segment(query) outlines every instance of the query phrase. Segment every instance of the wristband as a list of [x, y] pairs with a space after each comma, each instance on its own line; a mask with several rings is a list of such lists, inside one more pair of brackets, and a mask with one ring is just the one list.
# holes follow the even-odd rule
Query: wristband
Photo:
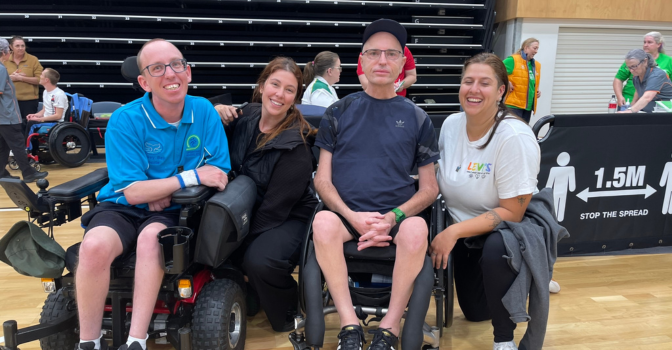
[[197, 177], [196, 172], [195, 170], [189, 170], [183, 172], [179, 174], [182, 178], [186, 187], [191, 187], [196, 186], [200, 184], [199, 178]]
[[180, 184], [180, 186], [182, 189], [186, 188], [184, 181], [181, 175], [182, 174], [177, 174], [176, 176]]
[[406, 218], [406, 217], [405, 213], [398, 208], [395, 208], [391, 210], [395, 215], [395, 219], [396, 223], [398, 223]]
[[202, 184], [201, 183], [200, 178], [196, 169], [193, 170], [193, 171], [195, 175], [198, 185]]

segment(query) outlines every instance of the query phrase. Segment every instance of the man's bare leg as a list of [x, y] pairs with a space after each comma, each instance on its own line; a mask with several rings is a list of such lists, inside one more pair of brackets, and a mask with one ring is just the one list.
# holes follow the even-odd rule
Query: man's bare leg
[[411, 217], [403, 221], [396, 236], [393, 241], [396, 246], [396, 256], [393, 274], [391, 297], [387, 314], [383, 318], [380, 323], [379, 328], [383, 328], [388, 329], [398, 337], [400, 333], [400, 322], [409, 300], [413, 289], [413, 285], [424, 263], [428, 242], [428, 230], [425, 220], [419, 217]]
[[326, 280], [327, 284], [340, 318], [341, 328], [348, 325], [359, 324], [359, 320], [355, 314], [348, 286], [348, 277], [343, 248], [343, 243], [353, 239], [352, 235], [346, 229], [341, 220], [335, 213], [328, 211], [322, 211], [317, 213], [313, 222], [313, 235], [316, 257], [321, 270]]
[[75, 281], [80, 328], [80, 339], [89, 340], [100, 338], [105, 302], [109, 289], [110, 275], [110, 267], [115, 258], [123, 253], [123, 246], [118, 234], [111, 227], [100, 226], [94, 228], [87, 232], [80, 246], [79, 253], [79, 260], [75, 276]]
[[148, 329], [161, 285], [164, 273], [163, 268], [160, 264], [160, 247], [157, 236], [160, 231], [167, 227], [163, 224], [157, 223], [152, 223], [143, 229], [138, 238], [136, 252], [136, 264], [133, 303], [133, 311], [129, 335], [136, 338], [142, 339], [146, 338]]

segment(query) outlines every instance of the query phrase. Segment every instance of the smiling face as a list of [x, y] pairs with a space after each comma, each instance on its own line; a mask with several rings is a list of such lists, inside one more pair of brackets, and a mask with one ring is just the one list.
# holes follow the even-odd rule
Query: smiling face
[[661, 44], [656, 43], [653, 37], [651, 36], [646, 36], [645, 38], [644, 36], [643, 50], [648, 53], [655, 56], [658, 55], [659, 51], [658, 51]]
[[284, 119], [289, 109], [294, 103], [297, 97], [298, 85], [297, 78], [292, 73], [282, 69], [278, 69], [270, 75], [259, 89], [261, 94], [262, 112], [262, 117], [270, 117]]
[[489, 65], [480, 63], [473, 63], [468, 66], [463, 75], [459, 93], [459, 100], [467, 116], [493, 116], [497, 109], [498, 102], [502, 97], [505, 90], [505, 86], [499, 83], [494, 70]]
[[149, 44], [142, 49], [140, 61], [143, 66], [143, 69], [138, 77], [138, 81], [141, 87], [146, 91], [152, 93], [152, 101], [156, 110], [162, 109], [166, 110], [177, 108], [181, 111], [184, 103], [184, 100], [188, 90], [188, 85], [191, 81], [191, 72], [188, 64], [185, 71], [177, 73], [169, 66], [165, 68], [165, 72], [164, 76], [152, 77], [144, 67], [155, 64], [163, 64], [168, 65], [175, 60], [184, 58], [175, 46], [168, 42], [164, 41], [156, 41]]
[[24, 40], [21, 40], [17, 39], [16, 41], [15, 39], [11, 45], [11, 47], [15, 57], [23, 57], [26, 51], [26, 45]]
[[[386, 54], [381, 53], [378, 59], [372, 59], [367, 55], [361, 55], [362, 70], [370, 84], [383, 87], [387, 85], [393, 85], [395, 81], [401, 72], [406, 60], [405, 56], [401, 57], [396, 60], [389, 59]], [[394, 35], [386, 32], [378, 32], [370, 37], [363, 46], [362, 52], [372, 49], [385, 50], [391, 49], [403, 52], [401, 45]]]
[[524, 48], [524, 52], [526, 53], [528, 60], [529, 60], [533, 59], [536, 55], [539, 49], [539, 42], [532, 42], [531, 44]]

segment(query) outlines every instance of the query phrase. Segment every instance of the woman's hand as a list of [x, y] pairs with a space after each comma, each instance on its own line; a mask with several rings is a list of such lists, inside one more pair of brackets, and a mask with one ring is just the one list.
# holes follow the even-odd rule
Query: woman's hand
[[514, 84], [513, 86], [512, 82], [509, 81], [509, 91], [513, 91], [514, 89]]
[[622, 97], [617, 97], [617, 102], [618, 106], [624, 106], [626, 102], [624, 97], [620, 96]]
[[540, 90], [537, 90], [536, 93], [536, 97], [539, 98], [541, 97], [541, 93]]
[[[219, 104], [221, 105], [216, 105], [215, 108], [218, 113], [219, 114], [223, 124], [227, 125], [232, 121], [237, 118], [238, 118], [237, 108], [233, 106], [223, 105]], [[242, 116], [242, 109], [240, 113]]]
[[438, 269], [440, 268], [447, 269], [448, 257], [455, 245], [457, 240], [457, 236], [451, 228], [455, 226], [450, 226], [437, 235], [432, 242], [429, 248], [430, 254], [434, 268]]

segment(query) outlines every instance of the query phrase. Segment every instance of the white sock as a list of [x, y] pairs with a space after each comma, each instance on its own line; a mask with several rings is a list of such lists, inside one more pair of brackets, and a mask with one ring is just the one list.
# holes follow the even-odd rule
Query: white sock
[[99, 338], [92, 340], [85, 340], [80, 338], [80, 343], [89, 342], [93, 342], [94, 344], [94, 349], [99, 350], [101, 347], [100, 343], [101, 345], [102, 333], [101, 336]]
[[138, 342], [144, 350], [145, 348], [146, 350], [146, 342], [148, 338], [148, 335], [143, 339], [136, 338], [129, 335], [126, 343], [129, 347], [134, 342]]

